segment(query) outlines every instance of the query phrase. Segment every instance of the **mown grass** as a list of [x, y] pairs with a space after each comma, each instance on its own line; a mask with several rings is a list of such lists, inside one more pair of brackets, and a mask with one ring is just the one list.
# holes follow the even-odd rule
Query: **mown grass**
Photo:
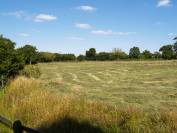
[[[25, 125], [35, 128], [46, 133], [144, 133], [173, 133], [177, 132], [177, 110], [173, 109], [163, 108], [156, 110], [145, 110], [141, 108], [130, 106], [117, 105], [113, 106], [103, 103], [94, 101], [90, 101], [83, 97], [79, 98], [69, 94], [64, 96], [61, 96], [55, 93], [42, 88], [41, 81], [34, 79], [30, 79], [22, 77], [18, 77], [7, 86], [5, 93], [1, 98], [0, 103], [0, 110], [2, 114], [8, 116], [12, 120], [18, 119], [22, 120]], [[6, 128], [3, 128], [4, 133], [9, 132]]]
[[72, 95], [76, 97], [83, 97], [90, 100], [97, 101], [105, 102], [109, 104], [116, 105], [129, 105], [141, 108], [145, 108], [150, 109], [162, 107], [167, 108], [177, 108], [177, 61], [121, 61], [117, 62], [81, 62], [54, 63], [38, 64], [42, 74], [40, 78], [44, 87], [51, 91], [51, 90], [60, 95]]

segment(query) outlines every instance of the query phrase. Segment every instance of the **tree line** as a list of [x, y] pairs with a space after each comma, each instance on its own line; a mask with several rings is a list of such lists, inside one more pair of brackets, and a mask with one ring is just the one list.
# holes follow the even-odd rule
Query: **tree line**
[[39, 62], [45, 62], [72, 61], [106, 61], [127, 60], [133, 60], [144, 59], [142, 60], [153, 59], [157, 60], [160, 59], [166, 59], [170, 60], [173, 59], [177, 59], [177, 37], [173, 39], [176, 41], [174, 44], [166, 45], [162, 46], [159, 50], [160, 51], [152, 53], [148, 50], [144, 50], [143, 52], [140, 52], [140, 49], [137, 47], [132, 47], [129, 52], [129, 54], [128, 54], [120, 49], [115, 48], [110, 52], [101, 52], [97, 53], [95, 48], [91, 48], [85, 52], [85, 55], [81, 55], [77, 56], [74, 54], [65, 54], [46, 52], [39, 52], [35, 46], [30, 45], [26, 45], [22, 47], [18, 48], [15, 48], [15, 42], [11, 41], [11, 40], [0, 35], [0, 82], [1, 86], [4, 86], [5, 82], [11, 77], [13, 77], [18, 74], [19, 74], [19, 71], [23, 69], [26, 64], [35, 64]]

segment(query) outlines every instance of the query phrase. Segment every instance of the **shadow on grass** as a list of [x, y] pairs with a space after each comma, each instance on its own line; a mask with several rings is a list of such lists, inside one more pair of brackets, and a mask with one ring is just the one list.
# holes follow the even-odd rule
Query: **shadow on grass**
[[49, 125], [44, 125], [38, 128], [39, 130], [40, 131], [44, 133], [104, 133], [101, 129], [101, 128], [91, 125], [90, 123], [86, 121], [82, 122], [79, 122], [78, 120], [71, 118], [67, 117], [63, 119], [62, 120], [56, 121]]

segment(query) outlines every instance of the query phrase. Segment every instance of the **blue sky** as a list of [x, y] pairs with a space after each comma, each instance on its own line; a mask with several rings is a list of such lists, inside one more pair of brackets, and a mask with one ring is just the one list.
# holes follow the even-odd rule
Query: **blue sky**
[[18, 47], [19, 47], [25, 44], [31, 44], [36, 46], [39, 51], [49, 51], [53, 52], [83, 54], [88, 49], [92, 47], [96, 48], [99, 51], [110, 51], [114, 48], [120, 48], [125, 51], [128, 52], [131, 47], [135, 46], [139, 46], [141, 50], [148, 49], [152, 51], [157, 51], [159, 47], [165, 44], [173, 43], [173, 37], [177, 36], [177, 0], [12, 0], [1, 0], [0, 9], [0, 33], [16, 42]]

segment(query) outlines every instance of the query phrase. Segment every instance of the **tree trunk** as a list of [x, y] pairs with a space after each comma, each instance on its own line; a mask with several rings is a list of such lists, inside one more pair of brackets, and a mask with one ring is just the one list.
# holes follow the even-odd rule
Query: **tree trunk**
[[1, 79], [1, 86], [3, 89], [4, 85], [4, 76], [2, 74]]
[[30, 58], [30, 60], [30, 66], [32, 63]]

